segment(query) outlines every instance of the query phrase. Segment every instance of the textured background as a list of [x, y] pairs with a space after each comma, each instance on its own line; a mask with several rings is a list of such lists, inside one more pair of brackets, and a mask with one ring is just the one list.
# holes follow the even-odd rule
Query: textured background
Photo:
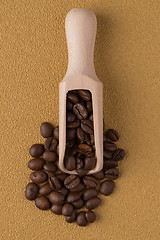
[[[1, 0], [2, 10], [2, 54], [1, 61], [2, 65], [1, 98], [1, 120], [0, 125], [1, 141], [1, 189], [2, 193], [0, 199], [1, 209], [0, 225], [2, 230], [0, 239], [11, 240], [57, 239], [72, 240], [76, 239], [93, 240], [101, 239], [114, 240], [159, 240], [158, 223], [158, 199], [160, 192], [158, 177], [159, 170], [160, 140], [160, 1], [132, 0], [81, 0], [77, 1], [71, 0], [42, 0]], [[74, 224], [67, 224], [62, 216], [57, 216], [48, 211], [39, 211], [32, 202], [27, 201], [24, 196], [25, 185], [29, 182], [30, 171], [27, 167], [27, 163], [30, 158], [28, 150], [33, 143], [43, 142], [38, 128], [43, 121], [51, 121], [54, 125], [58, 124], [58, 84], [65, 74], [67, 66], [67, 52], [64, 27], [65, 16], [70, 9], [75, 7], [88, 7], [96, 13], [98, 21], [98, 28], [95, 49], [95, 66], [97, 74], [104, 85], [104, 115], [106, 126], [117, 129], [121, 137], [118, 145], [127, 151], [127, 156], [120, 164], [121, 177], [117, 180], [115, 192], [110, 196], [102, 198], [102, 206], [95, 210], [98, 220], [94, 223], [85, 228], [81, 228]]]

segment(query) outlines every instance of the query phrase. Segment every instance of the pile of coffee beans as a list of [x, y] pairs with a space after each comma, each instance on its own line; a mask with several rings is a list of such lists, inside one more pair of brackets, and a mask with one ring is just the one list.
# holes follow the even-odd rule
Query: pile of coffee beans
[[[122, 149], [118, 149], [115, 143], [119, 138], [118, 134], [114, 129], [110, 129], [105, 132], [103, 137], [104, 143], [104, 165], [101, 171], [92, 175], [86, 175], [85, 171], [91, 169], [91, 167], [87, 168], [83, 166], [92, 166], [85, 160], [88, 156], [84, 158], [80, 154], [84, 154], [80, 152], [76, 153], [75, 141], [72, 146], [66, 147], [70, 149], [69, 153], [71, 159], [76, 159], [75, 169], [81, 169], [81, 171], [77, 174], [67, 174], [61, 171], [58, 166], [59, 138], [59, 127], [54, 128], [49, 122], [43, 122], [40, 128], [42, 136], [46, 139], [44, 144], [33, 144], [30, 148], [29, 152], [33, 158], [28, 163], [28, 167], [33, 171], [30, 175], [31, 182], [26, 186], [25, 196], [29, 200], [35, 200], [36, 207], [42, 210], [46, 210], [50, 209], [55, 214], [60, 215], [64, 215], [67, 222], [71, 223], [76, 221], [79, 226], [85, 226], [90, 223], [92, 223], [96, 220], [96, 216], [93, 210], [101, 204], [101, 200], [98, 195], [100, 193], [106, 196], [110, 195], [113, 191], [115, 185], [113, 181], [119, 177], [118, 162], [124, 158], [126, 152]], [[73, 107], [73, 95], [67, 98], [72, 100], [69, 104]], [[67, 166], [73, 164], [65, 162]], [[83, 120], [81, 120], [81, 129], [82, 127]], [[74, 130], [76, 128], [67, 128]], [[76, 166], [78, 165], [82, 166], [80, 168]], [[73, 167], [69, 167], [69, 169], [73, 169]], [[86, 133], [83, 127], [82, 130]], [[76, 129], [80, 128], [79, 125]], [[92, 156], [88, 157], [92, 159]], [[77, 160], [78, 158], [83, 160]]]

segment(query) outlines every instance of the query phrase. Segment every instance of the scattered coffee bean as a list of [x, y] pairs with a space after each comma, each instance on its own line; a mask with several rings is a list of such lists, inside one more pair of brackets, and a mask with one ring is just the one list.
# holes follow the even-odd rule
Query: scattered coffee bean
[[116, 144], [111, 142], [106, 141], [105, 143], [104, 141], [104, 149], [107, 151], [111, 151], [112, 152], [116, 150], [117, 148]]
[[31, 173], [30, 176], [30, 177], [33, 182], [38, 184], [43, 183], [47, 180], [47, 176], [48, 177], [46, 172], [42, 171], [35, 171]]
[[60, 190], [62, 187], [60, 180], [55, 176], [51, 177], [50, 176], [49, 183], [49, 184], [52, 190]]
[[74, 208], [72, 204], [71, 203], [67, 203], [63, 205], [62, 210], [62, 215], [67, 216], [71, 216], [74, 210]]
[[66, 221], [69, 223], [75, 222], [76, 220], [76, 212], [77, 211], [73, 210], [72, 215], [68, 216], [65, 217]]
[[54, 172], [53, 173], [57, 171], [57, 167], [55, 163], [53, 162], [46, 162], [43, 166], [44, 171], [50, 172]]
[[83, 177], [83, 176], [87, 175], [88, 171], [89, 170], [81, 169], [77, 169], [76, 172], [77, 172], [79, 177]]
[[32, 170], [41, 170], [42, 169], [45, 162], [43, 159], [39, 158], [34, 158], [36, 159], [31, 159], [28, 163], [28, 167]]
[[102, 170], [92, 175], [94, 177], [100, 180], [104, 178], [104, 171]]
[[92, 188], [90, 188], [86, 189], [83, 193], [83, 198], [86, 202], [87, 201], [90, 199], [98, 196], [98, 191], [96, 189]]
[[64, 182], [64, 181], [69, 175], [65, 173], [61, 173], [55, 176], [62, 182], [63, 184]]
[[99, 191], [101, 191], [99, 192], [106, 196], [110, 195], [113, 191], [114, 187], [114, 182], [109, 180], [104, 181], [102, 184], [101, 182], [100, 189]]
[[122, 160], [125, 156], [125, 151], [122, 149], [117, 149], [113, 154], [112, 158], [114, 161], [118, 161]]
[[88, 222], [86, 218], [85, 211], [82, 211], [77, 214], [77, 218], [76, 221], [79, 226], [85, 226], [89, 223]]
[[88, 212], [87, 210], [85, 217], [86, 215], [86, 218], [89, 223], [93, 223], [96, 219], [96, 216], [94, 212], [90, 210]]
[[71, 203], [80, 199], [81, 195], [79, 192], [70, 192], [67, 197], [67, 202], [70, 202]]
[[109, 169], [105, 171], [105, 177], [109, 179], [110, 180], [114, 180], [118, 178], [119, 176], [119, 170], [116, 168], [111, 168], [113, 169]]
[[59, 140], [59, 127], [56, 127], [53, 132], [53, 136], [58, 140]]
[[112, 152], [106, 151], [104, 149], [103, 155], [104, 159], [108, 159], [111, 160], [112, 158]]
[[49, 194], [53, 191], [48, 183], [44, 184], [44, 185], [40, 187], [39, 192], [40, 195], [45, 196]]
[[80, 180], [78, 176], [76, 175], [72, 175], [68, 176], [64, 181], [64, 185], [67, 187], [65, 188], [72, 189], [78, 186], [80, 182]]
[[40, 197], [37, 197], [35, 203], [35, 204], [37, 207], [38, 208], [42, 210], [48, 210], [51, 206], [51, 204], [49, 200], [47, 200], [49, 199], [43, 196]]
[[98, 180], [95, 178], [91, 176], [85, 176], [83, 179], [84, 184], [88, 187], [93, 188], [95, 188], [98, 184]]
[[49, 199], [52, 204], [61, 205], [64, 203], [65, 198], [63, 194], [55, 191], [54, 191], [50, 193], [49, 198]]
[[40, 128], [41, 134], [44, 138], [47, 138], [52, 136], [53, 134], [53, 128], [51, 124], [47, 122], [43, 122], [45, 123], [42, 123]]
[[46, 161], [51, 161], [55, 162], [57, 159], [57, 154], [55, 152], [51, 152], [46, 150], [43, 154], [43, 159]]
[[118, 162], [111, 160], [105, 160], [103, 166], [104, 169], [109, 169], [118, 167]]
[[119, 139], [119, 135], [118, 135], [117, 131], [113, 130], [115, 129], [110, 129], [108, 130], [107, 130], [106, 134], [107, 138], [108, 138], [112, 141], [117, 141]]
[[42, 144], [33, 144], [30, 149], [29, 151], [31, 156], [33, 157], [37, 157], [36, 158], [41, 156], [43, 153], [45, 149], [44, 150], [44, 145]]
[[72, 203], [75, 208], [75, 209], [79, 209], [83, 207], [84, 206], [84, 202], [83, 199], [79, 199], [73, 202]]
[[38, 194], [38, 189], [39, 189], [37, 184], [35, 183], [28, 183], [26, 187], [25, 195], [28, 200], [32, 200], [36, 199], [36, 198]]
[[90, 210], [97, 208], [100, 204], [101, 203], [101, 199], [97, 197], [96, 197], [89, 199], [86, 203], [86, 208]]
[[57, 139], [53, 137], [48, 137], [50, 138], [47, 138], [44, 144], [45, 149], [51, 151], [55, 150], [58, 144], [58, 140]]
[[79, 183], [79, 185], [77, 187], [70, 189], [70, 192], [82, 192], [80, 191], [84, 190], [85, 186], [83, 183]]
[[61, 193], [66, 197], [68, 194], [69, 190], [67, 188], [63, 187], [57, 191]]
[[51, 210], [54, 214], [61, 215], [62, 213], [62, 207], [64, 206], [60, 205], [53, 204], [51, 208]]

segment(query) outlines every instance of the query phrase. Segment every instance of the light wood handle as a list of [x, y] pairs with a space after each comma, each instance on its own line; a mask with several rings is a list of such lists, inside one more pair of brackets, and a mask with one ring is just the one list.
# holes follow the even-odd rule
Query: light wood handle
[[95, 14], [90, 10], [89, 9], [81, 8], [77, 8], [70, 10], [66, 17], [65, 24], [66, 35], [68, 48], [68, 59], [69, 57], [67, 73], [70, 74], [77, 74], [75, 73], [82, 74], [92, 76], [95, 74], [94, 63], [94, 46], [97, 26], [97, 22]]

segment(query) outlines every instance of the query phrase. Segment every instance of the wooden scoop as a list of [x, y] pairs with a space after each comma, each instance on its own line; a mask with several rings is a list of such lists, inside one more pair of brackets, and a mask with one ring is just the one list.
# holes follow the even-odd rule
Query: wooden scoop
[[78, 89], [82, 89], [89, 90], [92, 94], [94, 129], [95, 149], [95, 153], [97, 158], [97, 162], [96, 167], [88, 172], [88, 174], [92, 174], [100, 171], [103, 167], [103, 86], [95, 73], [93, 57], [94, 55], [94, 46], [97, 26], [97, 22], [95, 14], [91, 10], [83, 8], [77, 8], [70, 10], [66, 17], [65, 24], [66, 35], [68, 48], [68, 68], [65, 76], [59, 85], [59, 166], [61, 170], [67, 173], [72, 174], [77, 174], [76, 170], [72, 171], [69, 171], [65, 168], [64, 163], [64, 158], [66, 143], [66, 96], [68, 91]]

